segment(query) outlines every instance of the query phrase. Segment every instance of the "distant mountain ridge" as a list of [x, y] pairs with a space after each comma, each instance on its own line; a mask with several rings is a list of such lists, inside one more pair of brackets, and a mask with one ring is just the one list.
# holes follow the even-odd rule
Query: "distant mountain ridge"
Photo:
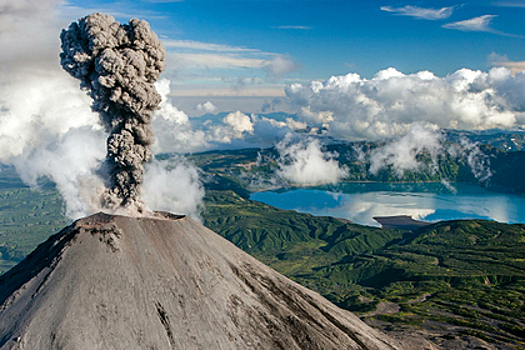
[[[334, 159], [348, 170], [348, 175], [340, 181], [417, 182], [465, 182], [475, 184], [498, 191], [518, 193], [525, 193], [525, 183], [521, 176], [525, 171], [525, 151], [516, 151], [510, 152], [504, 151], [490, 145], [479, 145], [479, 154], [483, 161], [477, 164], [478, 169], [472, 169], [467, 156], [454, 158], [449, 155], [438, 155], [436, 163], [431, 162], [422, 155], [419, 169], [406, 171], [400, 176], [390, 165], [373, 174], [370, 171], [370, 163], [358, 154], [369, 154], [379, 147], [377, 143], [364, 141], [362, 142], [348, 143], [344, 142], [328, 144], [324, 146], [325, 151], [334, 154]], [[277, 161], [280, 155], [274, 147], [265, 149], [254, 148], [223, 151], [211, 151], [190, 155], [189, 159], [204, 170], [207, 188], [213, 190], [230, 189], [245, 197], [249, 194], [250, 188], [257, 187], [263, 189], [275, 186], [275, 172], [278, 167]], [[159, 156], [162, 159], [170, 159], [172, 155], [167, 154]], [[474, 173], [483, 171], [483, 176], [477, 179]], [[286, 183], [280, 183], [281, 186], [290, 186]]]

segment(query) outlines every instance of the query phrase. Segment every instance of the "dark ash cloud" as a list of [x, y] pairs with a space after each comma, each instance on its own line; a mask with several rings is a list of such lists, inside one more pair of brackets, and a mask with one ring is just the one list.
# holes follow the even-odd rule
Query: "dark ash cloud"
[[107, 189], [103, 195], [102, 203], [105, 208], [116, 209], [123, 207], [141, 212], [145, 208], [140, 198], [140, 186], [143, 181], [144, 163], [152, 157], [150, 147], [154, 140], [151, 124], [152, 112], [157, 109], [161, 99], [153, 84], [159, 77], [165, 66], [165, 49], [146, 21], [131, 18], [128, 24], [119, 24], [112, 16], [95, 13], [72, 23], [69, 28], [61, 32], [62, 51], [60, 55], [62, 67], [74, 77], [81, 81], [81, 88], [87, 91], [93, 102], [91, 107], [93, 111], [99, 113], [102, 124], [109, 134], [107, 141], [107, 152], [104, 170], [109, 176], [106, 185]]

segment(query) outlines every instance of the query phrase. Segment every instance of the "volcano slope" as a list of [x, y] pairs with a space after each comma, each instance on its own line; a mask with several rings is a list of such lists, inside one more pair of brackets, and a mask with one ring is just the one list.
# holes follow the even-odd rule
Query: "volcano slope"
[[295, 283], [262, 264], [221, 237], [190, 218], [157, 212], [153, 218], [134, 218], [100, 213], [77, 221], [50, 238], [18, 265], [0, 277], [0, 349], [287, 349], [378, 349], [409, 349], [368, 326], [352, 314], [336, 307], [317, 294]]

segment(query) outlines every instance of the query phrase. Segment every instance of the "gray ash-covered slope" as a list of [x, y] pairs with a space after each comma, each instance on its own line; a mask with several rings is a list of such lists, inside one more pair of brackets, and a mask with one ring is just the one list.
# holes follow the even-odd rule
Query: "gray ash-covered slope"
[[76, 222], [42, 244], [22, 262], [0, 278], [0, 349], [181, 349], [185, 350], [202, 349], [400, 349], [404, 348], [383, 334], [369, 327], [352, 314], [336, 307], [317, 294], [295, 283], [262, 264], [224, 239], [190, 218], [157, 213], [153, 218], [133, 218], [99, 213]]

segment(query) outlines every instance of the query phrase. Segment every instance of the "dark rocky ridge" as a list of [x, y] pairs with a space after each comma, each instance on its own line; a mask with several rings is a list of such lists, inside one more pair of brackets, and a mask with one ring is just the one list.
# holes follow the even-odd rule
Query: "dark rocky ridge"
[[134, 218], [100, 213], [77, 221], [42, 244], [21, 263], [0, 277], [0, 349], [265, 349], [335, 349], [409, 349], [368, 326], [352, 314], [336, 307], [317, 294], [295, 283], [262, 264], [229, 242], [190, 218], [160, 213], [150, 218]]

